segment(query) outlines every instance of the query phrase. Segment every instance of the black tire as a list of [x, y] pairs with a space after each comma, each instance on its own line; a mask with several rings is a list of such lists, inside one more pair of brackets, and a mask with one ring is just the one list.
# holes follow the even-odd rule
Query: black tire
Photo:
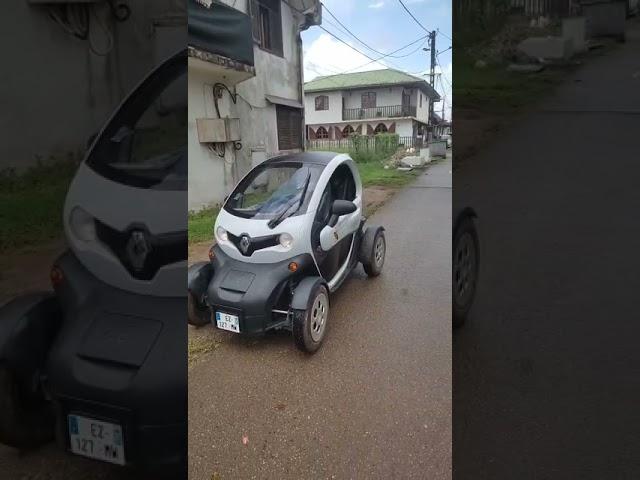
[[0, 365], [0, 443], [22, 450], [33, 449], [54, 440], [55, 417], [52, 406], [40, 392], [33, 392], [17, 379], [10, 369], [4, 365]]
[[[326, 335], [329, 311], [329, 296], [327, 288], [323, 285], [319, 284], [311, 291], [306, 310], [293, 310], [293, 336], [297, 347], [301, 350], [308, 353], [314, 353], [319, 349]], [[320, 311], [318, 305], [318, 301], [322, 302], [321, 297], [324, 299], [324, 310]], [[321, 331], [318, 332], [316, 325], [321, 319], [322, 325]], [[321, 313], [322, 319], [319, 318]]]
[[466, 216], [458, 224], [453, 236], [453, 277], [452, 281], [453, 289], [453, 327], [457, 328], [463, 325], [473, 302], [478, 279], [479, 267], [479, 246], [477, 233], [472, 217]]
[[209, 311], [207, 307], [197, 300], [191, 292], [188, 292], [188, 322], [189, 324], [197, 327], [201, 327], [210, 323]]
[[361, 244], [359, 258], [367, 275], [372, 278], [380, 275], [384, 264], [386, 253], [386, 240], [383, 227], [368, 227], [365, 231]]

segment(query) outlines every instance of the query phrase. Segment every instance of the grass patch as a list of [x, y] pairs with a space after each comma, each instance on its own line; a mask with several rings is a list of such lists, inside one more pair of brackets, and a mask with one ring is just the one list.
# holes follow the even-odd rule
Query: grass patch
[[189, 212], [188, 219], [188, 238], [189, 244], [206, 241], [213, 241], [213, 227], [220, 209], [220, 208], [216, 206], [196, 212]]
[[190, 336], [188, 343], [188, 366], [191, 367], [197, 362], [199, 358], [213, 351], [221, 345], [221, 343], [216, 341], [208, 335], [199, 335], [197, 331], [194, 335]]
[[380, 186], [393, 187], [400, 187], [405, 185], [415, 178], [418, 173], [416, 170], [408, 171], [400, 171], [394, 168], [385, 169], [383, 163], [379, 162], [371, 162], [367, 163], [361, 163], [357, 164], [361, 179], [364, 187]]
[[455, 79], [453, 91], [457, 108], [476, 109], [485, 112], [502, 112], [514, 110], [537, 101], [554, 86], [567, 76], [567, 68], [549, 68], [534, 74], [525, 74], [506, 71], [507, 64], [492, 64], [480, 69], [474, 67], [475, 59], [466, 53], [461, 52], [456, 55], [453, 73]]
[[0, 231], [0, 252], [38, 244], [60, 238], [63, 234], [62, 218], [64, 202], [69, 185], [77, 169], [79, 159], [73, 154], [64, 159], [54, 159], [46, 163], [40, 162], [19, 175], [12, 169], [0, 172], [0, 222], [3, 227]]

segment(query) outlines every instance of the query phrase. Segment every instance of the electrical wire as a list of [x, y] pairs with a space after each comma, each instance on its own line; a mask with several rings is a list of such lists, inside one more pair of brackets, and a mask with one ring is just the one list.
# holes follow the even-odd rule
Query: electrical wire
[[398, 0], [398, 1], [404, 9], [419, 26], [424, 30], [429, 33], [431, 33], [431, 31], [426, 28], [413, 14], [406, 6], [402, 0]]
[[100, 51], [96, 47], [92, 39], [91, 30], [89, 27], [88, 36], [89, 48], [95, 55], [100, 56], [107, 56], [112, 50], [114, 46], [114, 39], [113, 34], [107, 25], [103, 23], [98, 14], [96, 10], [98, 8], [94, 5], [89, 5], [90, 12], [93, 14], [93, 18], [103, 31], [105, 35], [107, 46], [104, 50]]
[[[357, 41], [365, 47], [379, 55], [385, 55], [391, 58], [402, 58], [410, 55], [411, 54], [403, 55], [388, 55], [375, 49], [362, 40], [356, 35], [337, 18], [325, 4], [321, 2], [323, 9], [327, 11], [331, 17], [333, 17], [343, 29]], [[340, 30], [337, 26], [325, 19], [328, 23]]]
[[436, 55], [436, 63], [440, 68], [441, 72], [441, 76], [445, 79], [450, 88], [452, 88], [452, 84], [450, 80], [447, 77], [444, 72], [444, 70], [441, 65]]
[[[388, 56], [402, 50], [407, 47], [425, 39], [428, 36], [424, 36], [392, 52], [377, 59], [372, 59], [372, 61], [366, 63], [348, 70], [342, 73], [348, 73], [359, 69], [372, 63], [378, 62], [380, 60], [387, 57]], [[398, 69], [401, 70], [403, 69]]]

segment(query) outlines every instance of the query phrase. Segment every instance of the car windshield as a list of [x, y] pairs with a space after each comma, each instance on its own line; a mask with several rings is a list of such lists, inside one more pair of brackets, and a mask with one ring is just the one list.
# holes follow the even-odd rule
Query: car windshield
[[177, 55], [153, 73], [126, 101], [103, 132], [86, 163], [98, 173], [115, 182], [138, 187], [159, 190], [187, 190], [188, 161], [186, 140], [187, 136], [187, 87], [187, 59]]
[[320, 171], [314, 166], [310, 166], [299, 163], [289, 163], [287, 164], [273, 164], [257, 167], [243, 179], [229, 197], [224, 208], [231, 214], [245, 218], [274, 220], [284, 218], [302, 212], [309, 197]]

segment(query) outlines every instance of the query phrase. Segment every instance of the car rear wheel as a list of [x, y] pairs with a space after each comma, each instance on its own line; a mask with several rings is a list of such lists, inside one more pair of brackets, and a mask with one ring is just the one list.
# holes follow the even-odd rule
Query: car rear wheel
[[380, 227], [374, 228], [369, 226], [365, 231], [361, 246], [360, 255], [360, 260], [366, 273], [370, 277], [375, 277], [381, 274], [386, 255], [386, 239], [384, 234], [384, 230]]

